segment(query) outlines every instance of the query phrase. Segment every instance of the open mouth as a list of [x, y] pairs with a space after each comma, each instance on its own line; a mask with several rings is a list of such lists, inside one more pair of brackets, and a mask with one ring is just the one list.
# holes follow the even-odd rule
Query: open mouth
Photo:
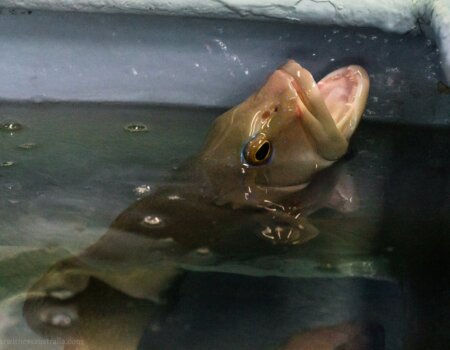
[[305, 69], [295, 62], [291, 60], [279, 70], [295, 89], [298, 95], [299, 113], [301, 115], [305, 108], [314, 116], [318, 119], [332, 119], [337, 128], [342, 132], [347, 139], [350, 137], [357, 125], [362, 114], [366, 101], [368, 92], [369, 80], [366, 72], [362, 67], [354, 65], [342, 68], [332, 72], [316, 83], [310, 72]]
[[[357, 110], [359, 105], [361, 105], [361, 98], [363, 93], [364, 79], [363, 72], [356, 66], [351, 66], [339, 69], [331, 73], [322, 79], [317, 85], [321, 93], [325, 103], [339, 128], [339, 123], [345, 122], [345, 117], [351, 114], [353, 110]], [[363, 102], [365, 105], [365, 98]]]

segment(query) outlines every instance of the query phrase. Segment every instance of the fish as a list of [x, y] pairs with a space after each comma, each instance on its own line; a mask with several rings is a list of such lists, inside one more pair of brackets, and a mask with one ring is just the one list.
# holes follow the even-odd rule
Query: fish
[[166, 294], [183, 276], [183, 263], [197, 259], [201, 263], [234, 257], [247, 258], [280, 252], [305, 244], [319, 235], [321, 230], [308, 218], [322, 208], [331, 208], [345, 214], [358, 209], [358, 200], [351, 177], [347, 176], [344, 163], [338, 162], [348, 151], [350, 139], [360, 122], [369, 93], [369, 78], [363, 67], [352, 65], [338, 69], [316, 82], [309, 71], [292, 59], [269, 75], [265, 84], [247, 99], [221, 115], [214, 121], [199, 155], [176, 170], [159, 189], [141, 198], [126, 209], [113, 221], [104, 236], [79, 254], [56, 263], [28, 291], [28, 302], [39, 299], [71, 300], [89, 287], [92, 280], [99, 281], [132, 298], [146, 300], [158, 305], [164, 304]]
[[240, 202], [235, 197], [247, 185], [261, 189], [253, 202], [261, 201], [261, 197], [273, 197], [277, 191], [296, 190], [307, 185], [315, 174], [328, 167], [347, 152], [349, 140], [359, 123], [367, 100], [369, 85], [367, 73], [362, 67], [353, 65], [339, 69], [329, 74], [316, 83], [310, 72], [291, 59], [272, 74], [262, 88], [242, 103], [217, 118], [212, 127], [204, 147], [198, 158], [198, 167], [212, 183], [222, 202]]

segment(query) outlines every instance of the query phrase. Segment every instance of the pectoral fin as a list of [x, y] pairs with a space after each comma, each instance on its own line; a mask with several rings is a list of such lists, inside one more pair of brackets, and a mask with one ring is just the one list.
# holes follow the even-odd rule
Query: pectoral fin
[[161, 303], [161, 294], [170, 287], [175, 278], [179, 276], [180, 272], [179, 268], [174, 264], [157, 264], [150, 266], [133, 266], [124, 267], [119, 264], [108, 266], [99, 266], [95, 267], [82, 264], [76, 259], [67, 259], [56, 264], [32, 287], [29, 293], [29, 297], [50, 297], [62, 300], [71, 298], [85, 290], [89, 284], [90, 279], [94, 278], [101, 281], [131, 297], [150, 300], [156, 303]]
[[327, 207], [342, 213], [348, 213], [353, 212], [359, 209], [360, 203], [355, 183], [353, 178], [348, 174], [343, 173], [340, 177], [335, 187], [334, 188], [328, 203], [327, 202]]

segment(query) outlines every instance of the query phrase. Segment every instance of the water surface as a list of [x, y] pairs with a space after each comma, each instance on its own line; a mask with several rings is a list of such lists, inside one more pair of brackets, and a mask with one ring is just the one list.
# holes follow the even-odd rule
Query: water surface
[[[352, 321], [373, 322], [382, 328], [387, 349], [443, 349], [448, 343], [450, 292], [446, 266], [449, 258], [448, 215], [450, 207], [449, 164], [450, 134], [448, 129], [410, 127], [386, 123], [363, 122], [353, 140], [350, 154], [344, 162], [346, 176], [352, 177], [359, 202], [358, 210], [348, 213], [339, 213], [325, 207], [312, 215], [322, 228], [319, 236], [295, 250], [255, 252], [253, 256], [234, 256], [206, 261], [193, 254], [176, 261], [186, 274], [173, 288], [170, 305], [162, 306], [126, 295], [99, 281], [93, 281], [86, 291], [68, 302], [48, 301], [48, 309], [62, 308], [66, 317], [77, 319], [77, 324], [48, 329], [21, 315], [26, 291], [57, 261], [77, 253], [98, 240], [117, 215], [147, 191], [155, 191], [164, 184], [171, 172], [199, 151], [209, 126], [221, 110], [146, 106], [55, 104], [18, 105], [3, 103], [0, 107], [0, 122], [13, 121], [22, 124], [21, 130], [0, 130], [0, 194], [0, 340], [17, 339], [16, 344], [0, 344], [1, 349], [28, 348], [19, 341], [32, 340], [37, 348], [62, 348], [62, 344], [38, 344], [39, 340], [64, 336], [68, 326], [79, 329], [78, 339], [100, 347], [114, 334], [119, 348], [188, 349], [273, 349], [297, 331]], [[92, 340], [94, 328], [98, 338]]]

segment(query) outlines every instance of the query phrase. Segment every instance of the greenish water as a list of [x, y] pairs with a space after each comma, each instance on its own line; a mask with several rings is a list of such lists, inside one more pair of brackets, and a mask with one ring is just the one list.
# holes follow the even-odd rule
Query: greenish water
[[[103, 282], [94, 281], [87, 291], [67, 301], [50, 300], [22, 316], [22, 309], [27, 291], [55, 262], [78, 253], [101, 237], [116, 216], [148, 190], [152, 192], [162, 185], [170, 172], [199, 151], [210, 124], [221, 111], [215, 110], [145, 106], [54, 104], [23, 105], [1, 104], [0, 122], [12, 121], [22, 124], [22, 130], [0, 130], [0, 189], [0, 339], [44, 339], [48, 336], [64, 338], [66, 330], [49, 329], [41, 325], [46, 310], [63, 310], [65, 316], [80, 312], [76, 317], [78, 324], [84, 320], [81, 310], [89, 309], [93, 312], [86, 324], [96, 319], [107, 323], [113, 333], [128, 323], [127, 333], [119, 340], [142, 349], [271, 349], [298, 330], [357, 320], [374, 322], [382, 326], [387, 349], [437, 347], [448, 342], [445, 333], [448, 317], [442, 310], [450, 306], [448, 283], [444, 277], [449, 253], [448, 223], [449, 201], [448, 160], [450, 144], [448, 130], [363, 122], [353, 140], [351, 156], [344, 162], [345, 175], [351, 178], [359, 204], [356, 211], [337, 213], [326, 206], [312, 215], [322, 228], [319, 236], [296, 250], [273, 254], [269, 250], [249, 258], [241, 257], [204, 259], [195, 252], [173, 260], [186, 273], [170, 310], [128, 295], [120, 293]], [[128, 311], [120, 309], [124, 305], [149, 312], [130, 311], [130, 318], [143, 321], [139, 323], [117, 315]], [[0, 349], [27, 348], [24, 344], [0, 344]], [[100, 331], [96, 349], [112, 334]], [[39, 348], [57, 348], [62, 345], [34, 344]], [[89, 339], [88, 330], [77, 338]], [[271, 320], [279, 325], [269, 327]]]
[[[194, 154], [201, 146], [204, 136], [215, 113], [210, 111], [189, 111], [187, 116], [185, 111], [139, 107], [135, 108], [113, 107], [39, 105], [32, 110], [27, 106], [1, 106], [0, 111], [2, 120], [15, 120], [25, 125], [22, 131], [14, 133], [0, 132], [0, 160], [15, 162], [11, 167], [1, 167], [1, 209], [4, 214], [1, 225], [0, 245], [42, 247], [61, 245], [68, 249], [80, 248], [97, 237], [119, 212], [137, 198], [133, 190], [140, 185], [156, 185], [174, 167], [187, 157]], [[133, 122], [144, 122], [150, 130], [142, 134], [125, 132], [124, 127]], [[26, 143], [35, 143], [35, 148], [24, 149], [20, 146]]]

